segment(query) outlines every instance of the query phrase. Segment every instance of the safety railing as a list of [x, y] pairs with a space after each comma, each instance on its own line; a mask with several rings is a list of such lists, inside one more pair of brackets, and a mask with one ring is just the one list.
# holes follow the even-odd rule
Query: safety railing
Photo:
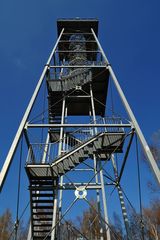
[[[87, 141], [93, 137], [100, 133], [118, 133], [116, 134], [124, 133], [124, 129], [123, 127], [115, 126], [113, 125], [116, 124], [121, 125], [123, 123], [121, 118], [119, 117], [104, 117], [106, 118], [101, 118], [97, 120], [96, 119], [95, 126], [93, 127], [86, 127], [80, 128], [75, 130], [75, 128], [70, 128], [66, 130], [64, 129], [63, 139], [59, 139], [55, 142], [51, 143], [34, 143], [30, 144], [29, 150], [28, 152], [27, 163], [38, 164], [43, 164], [50, 163], [54, 161], [66, 153], [74, 149]], [[104, 124], [104, 126], [100, 127], [96, 127], [96, 124]], [[106, 127], [106, 124], [110, 125]]]
[[50, 80], [48, 81], [48, 85], [49, 85], [52, 91], [66, 91], [76, 87], [78, 85], [80, 86], [85, 84], [86, 83], [90, 82], [92, 79], [92, 75], [91, 71], [90, 71], [86, 69], [85, 68], [85, 72], [84, 69], [78, 69], [74, 72], [73, 70], [71, 74], [64, 77], [63, 75], [62, 78], [57, 80]]

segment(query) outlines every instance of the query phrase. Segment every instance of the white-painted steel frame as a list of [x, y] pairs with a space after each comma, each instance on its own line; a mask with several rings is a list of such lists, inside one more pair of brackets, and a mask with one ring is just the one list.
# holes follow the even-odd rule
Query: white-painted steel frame
[[[55, 52], [60, 39], [64, 31], [63, 28], [52, 51], [49, 58], [36, 87], [28, 106], [20, 124], [19, 128], [14, 139], [9, 151], [1, 172], [0, 175], [0, 191], [2, 188], [6, 177], [17, 147], [24, 128], [28, 128], [41, 127], [39, 128], [48, 127], [46, 128], [53, 127], [61, 127], [61, 129], [65, 127], [94, 127], [96, 132], [96, 127], [130, 127], [134, 126], [135, 129], [148, 159], [157, 178], [160, 184], [160, 172], [147, 143], [143, 135], [139, 126], [131, 109], [119, 84], [117, 79], [99, 42], [93, 29], [91, 29], [94, 36], [95, 40], [106, 63], [105, 65], [72, 66], [64, 66], [66, 65], [58, 66], [49, 66], [53, 56]], [[74, 68], [72, 67], [79, 68], [85, 68], [106, 67], [108, 70], [111, 76], [117, 90], [125, 107], [128, 114], [131, 120], [132, 124], [96, 124], [95, 112], [93, 100], [93, 95], [91, 98], [92, 103], [93, 117], [95, 121], [94, 124], [64, 124], [64, 120], [59, 124], [27, 124], [27, 121], [36, 99], [43, 82], [46, 73], [49, 68]], [[108, 224], [108, 218], [107, 214], [106, 201], [103, 176], [103, 172], [100, 170], [100, 178], [101, 182], [100, 185], [95, 184], [86, 188], [91, 189], [102, 189], [102, 195], [104, 207], [104, 211], [106, 212], [105, 216], [105, 220]], [[54, 240], [55, 238], [55, 233], [56, 217], [55, 213], [53, 217], [52, 228], [53, 230], [51, 239]], [[63, 179], [60, 185], [60, 189], [72, 189], [76, 186], [63, 186]], [[54, 212], [56, 212], [56, 208], [58, 203], [57, 197], [55, 197]], [[107, 231], [107, 239], [110, 239], [110, 233], [111, 232]], [[62, 148], [60, 145], [59, 154]], [[64, 113], [63, 109], [62, 117], [64, 117]], [[61, 134], [64, 134], [62, 129]], [[60, 139], [63, 137], [61, 136]]]
[[[107, 204], [105, 190], [104, 182], [103, 171], [100, 165], [100, 178], [102, 194], [102, 199], [104, 212], [104, 216], [105, 222], [108, 224], [105, 224], [106, 232], [106, 234], [107, 240], [111, 240], [110, 230], [108, 226], [109, 224], [108, 213], [107, 208]], [[90, 89], [91, 103], [93, 118], [94, 123], [96, 124], [96, 116], [94, 103], [94, 99], [93, 94], [92, 87], [90, 84]], [[95, 173], [95, 177], [96, 181], [98, 181], [97, 168], [97, 160], [94, 154], [94, 163]], [[99, 206], [98, 210], [99, 214], [100, 218], [101, 217], [100, 206], [100, 202], [98, 202]], [[97, 134], [97, 128], [95, 128], [94, 131], [95, 134]], [[100, 229], [100, 234], [101, 232], [102, 231], [103, 231], [101, 227]], [[99, 197], [99, 191], [97, 190], [98, 195], [97, 196]], [[103, 236], [101, 236], [101, 239], [103, 239]], [[97, 199], [100, 200], [99, 198]], [[101, 222], [101, 219], [100, 220]]]
[[115, 86], [123, 103], [125, 108], [136, 131], [138, 137], [140, 141], [143, 148], [145, 154], [148, 160], [155, 175], [160, 185], [160, 171], [158, 167], [150, 149], [140, 128], [138, 123], [133, 113], [125, 96], [120, 85], [116, 76], [105, 54], [97, 37], [93, 29], [91, 29], [92, 32], [99, 48], [106, 63], [106, 67], [108, 70], [111, 76]]
[[105, 223], [106, 223], [108, 224], [105, 224], [106, 230], [106, 232], [107, 240], [111, 240], [111, 237], [109, 225], [109, 221], [107, 207], [106, 195], [104, 183], [103, 170], [103, 168], [101, 166], [101, 161], [100, 164], [100, 170], [101, 168], [100, 173], [100, 179], [102, 187], [102, 198], [103, 202], [104, 214]]
[[[90, 85], [90, 92], [91, 104], [92, 110], [93, 122], [96, 123], [96, 117], [95, 110], [94, 101], [92, 89], [91, 84]], [[101, 208], [100, 197], [100, 193], [99, 189], [96, 189], [97, 206], [97, 211], [98, 209], [99, 216], [101, 216]], [[98, 179], [97, 164], [97, 159], [94, 153], [93, 155], [94, 165], [94, 169], [95, 179], [96, 183], [98, 183]], [[105, 239], [103, 237], [103, 230], [101, 218], [100, 219], [100, 240], [101, 240]], [[97, 128], [94, 129], [95, 133], [97, 133]], [[91, 111], [89, 112], [90, 114], [91, 117]], [[102, 189], [102, 186], [101, 187]]]
[[[64, 131], [63, 127], [61, 127], [60, 132], [60, 142], [59, 144], [58, 155], [61, 155], [63, 148], [62, 143], [63, 145], [63, 131], [64, 133], [63, 129]], [[59, 194], [59, 219], [61, 219], [62, 213], [62, 201], [63, 193], [63, 189], [60, 189]], [[66, 99], [64, 96], [62, 106], [61, 125], [62, 124], [64, 123], [65, 111]], [[61, 176], [60, 179], [60, 186], [64, 185], [63, 184], [63, 176]], [[61, 234], [59, 230], [59, 234], [58, 238], [60, 239], [61, 238]], [[58, 226], [60, 229], [61, 222], [59, 222]]]
[[51, 61], [58, 44], [59, 40], [60, 40], [62, 35], [64, 31], [64, 28], [63, 28], [60, 34], [52, 51], [45, 66], [40, 78], [38, 82], [34, 92], [29, 103], [24, 115], [20, 124], [17, 132], [11, 146], [5, 161], [0, 174], [0, 191], [1, 191], [6, 177], [10, 166], [15, 153], [20, 139], [29, 116], [32, 109], [34, 105], [36, 99], [41, 87], [49, 65]]
[[88, 124], [76, 124], [72, 123], [74, 124], [26, 124], [26, 128], [53, 128], [66, 127], [64, 128], [69, 127], [78, 127], [78, 128], [82, 127], [82, 128], [86, 127], [90, 128], [91, 127], [100, 128], [98, 127], [115, 128], [113, 127], [118, 128], [130, 128], [133, 126], [130, 124], [98, 124], [94, 123]]

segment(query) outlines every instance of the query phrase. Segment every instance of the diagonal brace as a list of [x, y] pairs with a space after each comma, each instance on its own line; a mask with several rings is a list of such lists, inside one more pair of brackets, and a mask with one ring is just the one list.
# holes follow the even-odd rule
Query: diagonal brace
[[123, 161], [119, 176], [117, 176], [118, 178], [118, 183], [117, 184], [119, 185], [121, 179], [124, 169], [126, 163], [129, 153], [129, 152], [132, 142], [135, 130], [134, 132], [134, 130], [133, 128], [131, 135], [128, 145], [125, 155]]

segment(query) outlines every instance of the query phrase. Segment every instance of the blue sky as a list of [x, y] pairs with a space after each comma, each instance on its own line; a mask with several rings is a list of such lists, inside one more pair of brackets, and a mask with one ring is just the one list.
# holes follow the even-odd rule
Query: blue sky
[[[1, 75], [0, 88], [0, 107], [1, 111], [0, 124], [0, 166], [2, 166], [9, 148], [29, 100], [32, 94], [50, 52], [56, 40], [57, 35], [56, 22], [57, 18], [66, 17], [97, 17], [99, 20], [99, 39], [115, 72], [138, 121], [148, 141], [150, 141], [151, 135], [160, 128], [159, 125], [160, 121], [159, 106], [160, 98], [159, 94], [160, 86], [160, 78], [159, 76], [160, 62], [159, 58], [160, 54], [160, 16], [159, 14], [160, 4], [159, 0], [133, 0], [120, 0], [122, 1], [114, 0], [83, 0], [79, 1], [67, 0], [26, 1], [22, 0], [1, 0], [0, 5], [0, 69]], [[6, 207], [13, 207], [9, 198], [13, 192], [14, 182], [10, 173], [0, 200], [2, 208], [1, 211]], [[11, 172], [13, 173], [15, 164]]]

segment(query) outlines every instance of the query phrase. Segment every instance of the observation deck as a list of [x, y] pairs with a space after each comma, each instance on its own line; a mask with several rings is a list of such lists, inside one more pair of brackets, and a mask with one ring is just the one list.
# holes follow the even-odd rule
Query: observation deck
[[66, 18], [61, 18], [57, 20], [57, 27], [58, 35], [59, 35], [62, 29], [65, 28], [65, 32], [70, 33], [80, 33], [80, 32], [84, 34], [86, 33], [90, 33], [91, 31], [91, 29], [92, 27], [97, 36], [98, 32], [98, 23], [99, 23], [98, 19], [94, 18], [83, 18], [76, 17], [78, 18], [72, 18], [64, 19]]
[[92, 86], [92, 90], [94, 98], [95, 110], [96, 115], [103, 116], [105, 115], [105, 108], [107, 96], [109, 76], [109, 72], [107, 68], [102, 55], [99, 49], [95, 38], [91, 28], [97, 36], [98, 34], [98, 20], [94, 18], [88, 19], [74, 18], [76, 19], [58, 19], [57, 23], [57, 27], [58, 35], [59, 36], [63, 28], [64, 30], [58, 43], [58, 46], [56, 50], [55, 61], [60, 61], [60, 68], [53, 67], [48, 71], [47, 80], [49, 107], [50, 111], [49, 114], [51, 123], [55, 115], [61, 116], [62, 106], [62, 99], [65, 94], [66, 98], [66, 103], [68, 107], [68, 115], [71, 116], [85, 115], [89, 115], [90, 97], [90, 90]]

